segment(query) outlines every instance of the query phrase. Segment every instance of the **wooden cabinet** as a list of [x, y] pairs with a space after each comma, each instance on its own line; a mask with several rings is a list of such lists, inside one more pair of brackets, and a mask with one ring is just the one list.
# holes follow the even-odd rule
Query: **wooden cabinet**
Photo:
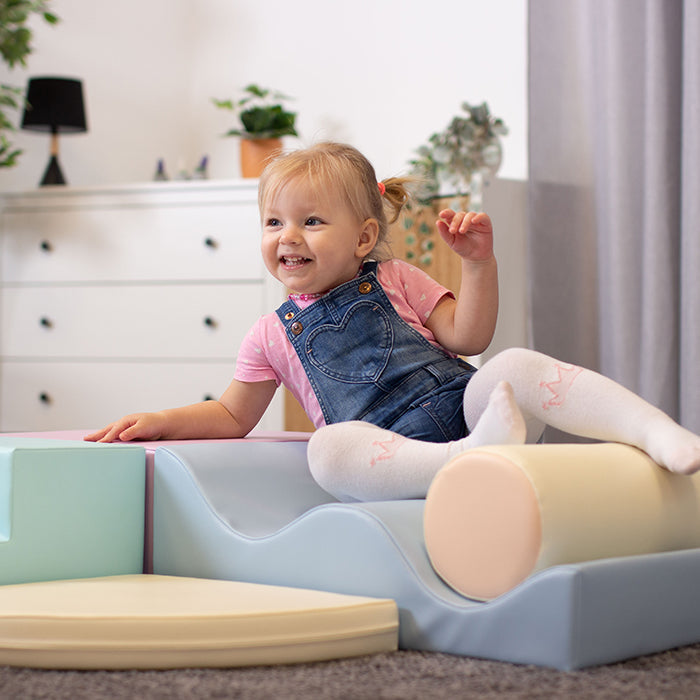
[[[52, 188], [3, 196], [0, 223], [0, 431], [17, 431], [96, 428], [126, 413], [181, 405], [219, 396], [231, 380], [240, 341], [258, 316], [281, 304], [283, 289], [265, 270], [259, 250], [260, 225], [257, 207], [257, 181], [163, 183], [107, 188]], [[269, 431], [283, 428], [283, 398], [277, 397], [259, 426]]]

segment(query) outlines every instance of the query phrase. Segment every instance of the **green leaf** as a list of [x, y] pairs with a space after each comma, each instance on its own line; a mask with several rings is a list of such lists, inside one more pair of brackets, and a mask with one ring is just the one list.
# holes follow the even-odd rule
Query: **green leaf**
[[279, 103], [271, 100], [285, 99], [282, 95], [254, 84], [250, 84], [243, 89], [243, 96], [236, 101], [211, 99], [215, 106], [232, 110], [236, 112], [241, 123], [241, 128], [230, 129], [225, 135], [233, 135], [259, 139], [266, 138], [277, 138], [288, 135], [297, 136], [295, 127], [296, 113], [288, 111]]
[[[26, 60], [33, 48], [31, 43], [33, 36], [31, 29], [25, 25], [32, 14], [38, 14], [49, 24], [55, 25], [60, 19], [48, 9], [50, 0], [0, 0], [0, 57], [11, 69], [16, 65], [27, 66]], [[22, 150], [14, 149], [4, 133], [15, 129], [6, 111], [17, 111], [23, 102], [19, 97], [24, 93], [21, 89], [3, 85], [0, 88], [0, 167], [9, 167], [14, 166]]]
[[261, 98], [266, 98], [270, 91], [267, 89], [262, 88], [254, 84], [249, 84], [244, 90], [252, 95]]
[[260, 133], [270, 128], [274, 117], [270, 111], [260, 107], [255, 107], [241, 113], [240, 118], [246, 130], [251, 133]]
[[215, 98], [212, 98], [212, 102], [216, 107], [221, 108], [232, 110], [234, 109], [233, 101], [229, 100], [219, 100]]
[[0, 93], [0, 106], [4, 106], [9, 107], [14, 109], [18, 109], [19, 105], [17, 99], [10, 94], [4, 93]]

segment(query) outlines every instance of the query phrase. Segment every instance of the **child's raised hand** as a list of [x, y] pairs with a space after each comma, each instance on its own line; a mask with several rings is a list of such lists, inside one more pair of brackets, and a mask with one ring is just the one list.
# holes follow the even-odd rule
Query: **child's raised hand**
[[482, 212], [456, 212], [447, 208], [439, 213], [440, 218], [436, 223], [439, 232], [450, 248], [464, 259], [476, 262], [484, 261], [491, 258], [493, 254], [493, 227], [489, 216]]

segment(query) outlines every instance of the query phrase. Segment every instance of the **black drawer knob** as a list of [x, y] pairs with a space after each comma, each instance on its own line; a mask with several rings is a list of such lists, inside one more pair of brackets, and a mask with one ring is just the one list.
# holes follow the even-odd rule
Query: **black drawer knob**
[[53, 247], [50, 241], [46, 240], [42, 240], [39, 245], [40, 249], [44, 252], [52, 252], [53, 248]]
[[40, 402], [45, 405], [50, 405], [52, 402], [52, 397], [46, 392], [41, 392], [38, 397]]
[[217, 327], [218, 326], [218, 322], [214, 318], [210, 316], [206, 316], [203, 321], [206, 326], [213, 329]]
[[53, 328], [53, 323], [51, 319], [47, 317], [41, 317], [39, 321], [39, 324], [44, 328], [49, 329]]
[[205, 246], [211, 249], [217, 249], [219, 245], [218, 241], [215, 239], [211, 237], [205, 237], [204, 242]]

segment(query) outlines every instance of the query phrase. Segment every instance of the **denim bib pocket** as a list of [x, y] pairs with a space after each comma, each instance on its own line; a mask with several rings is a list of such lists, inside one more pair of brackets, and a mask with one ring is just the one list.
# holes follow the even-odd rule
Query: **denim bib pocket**
[[[389, 316], [380, 305], [369, 301], [356, 303], [348, 309], [339, 324], [323, 324], [309, 333], [305, 343], [305, 355], [311, 365], [322, 374], [342, 382], [360, 384], [375, 383], [387, 367], [393, 347], [394, 334]], [[372, 344], [367, 343], [368, 338], [372, 338]]]

